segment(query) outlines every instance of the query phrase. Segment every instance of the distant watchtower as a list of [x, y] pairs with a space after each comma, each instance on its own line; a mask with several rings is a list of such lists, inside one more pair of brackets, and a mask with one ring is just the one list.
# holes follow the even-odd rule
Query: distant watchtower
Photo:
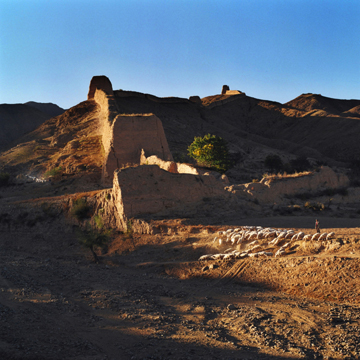
[[224, 95], [225, 95], [228, 90], [230, 90], [229, 86], [227, 85], [223, 85], [221, 94]]

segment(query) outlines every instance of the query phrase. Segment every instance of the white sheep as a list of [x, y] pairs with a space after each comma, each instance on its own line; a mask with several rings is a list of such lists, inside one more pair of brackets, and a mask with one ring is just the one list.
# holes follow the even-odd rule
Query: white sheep
[[273, 236], [276, 236], [276, 232], [275, 231], [272, 231], [268, 232], [265, 236], [266, 239]]
[[250, 257], [257, 257], [258, 255], [258, 253], [252, 253], [247, 255]]
[[299, 232], [297, 235], [297, 240], [298, 240], [302, 239], [305, 235], [304, 232]]
[[255, 232], [250, 233], [249, 238], [248, 236], [248, 240], [252, 240], [250, 239], [257, 237], [257, 232], [253, 231]]
[[211, 258], [212, 259], [217, 260], [221, 259], [226, 255], [224, 254], [214, 254], [216, 255], [212, 255]]
[[243, 238], [243, 236], [238, 239], [237, 244], [240, 244], [242, 242]]
[[275, 257], [283, 255], [285, 252], [285, 250], [284, 249], [280, 249], [275, 253]]
[[248, 253], [247, 252], [243, 252], [241, 253], [235, 257], [239, 258], [243, 258], [248, 257]]
[[213, 241], [214, 244], [218, 238], [219, 237], [215, 237]]
[[253, 246], [250, 250], [251, 252], [255, 250], [259, 249], [262, 247], [260, 245], [257, 245]]
[[202, 255], [198, 260], [200, 261], [209, 260], [211, 259], [213, 255]]
[[283, 239], [284, 238], [278, 238], [280, 237], [276, 238], [273, 242], [274, 245], [278, 245]]
[[334, 236], [336, 234], [333, 232], [331, 232], [327, 235], [326, 240], [328, 240]]
[[319, 236], [318, 241], [320, 241], [325, 240], [328, 234], [325, 232], [323, 233]]
[[259, 244], [259, 241], [257, 240], [254, 241], [248, 244], [249, 247]]
[[234, 259], [235, 257], [235, 255], [233, 254], [226, 254], [225, 256], [224, 254], [223, 260], [225, 260]]
[[268, 256], [273, 256], [273, 253], [271, 252], [260, 251], [260, 252], [249, 254], [249, 257], [253, 257]]
[[296, 234], [292, 236], [290, 241], [292, 242], [293, 241], [297, 240], [298, 236], [297, 235], [299, 234]]
[[311, 240], [316, 240], [320, 235], [320, 233], [316, 233], [312, 236]]
[[310, 240], [312, 235], [305, 235], [302, 240], [305, 241]]
[[274, 238], [273, 240], [268, 243], [268, 245], [271, 245], [275, 243], [278, 239], [279, 238]]
[[284, 239], [278, 237], [274, 239], [267, 244], [269, 245], [276, 245]]
[[223, 245], [222, 244], [222, 239], [220, 238], [218, 239], [219, 243], [219, 246]]

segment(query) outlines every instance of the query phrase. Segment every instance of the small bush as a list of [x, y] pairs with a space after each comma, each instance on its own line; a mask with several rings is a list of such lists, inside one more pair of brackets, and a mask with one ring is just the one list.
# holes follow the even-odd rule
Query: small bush
[[0, 173], [0, 186], [4, 186], [8, 185], [10, 177], [11, 176], [7, 173], [4, 172]]
[[305, 208], [310, 209], [316, 211], [323, 211], [325, 209], [325, 205], [322, 203], [312, 203], [308, 201], [304, 205]]
[[62, 167], [57, 167], [52, 169], [51, 169], [47, 171], [44, 173], [44, 177], [48, 178], [49, 177], [55, 177], [61, 174], [62, 172]]
[[127, 230], [125, 232], [126, 237], [132, 237], [133, 233], [132, 222], [133, 221], [129, 220], [127, 222]]
[[96, 222], [96, 227], [92, 227], [90, 223], [87, 223], [84, 230], [78, 230], [78, 240], [81, 245], [90, 250], [93, 256], [95, 262], [99, 262], [99, 259], [96, 253], [96, 248], [100, 248], [102, 249], [106, 247], [111, 237], [112, 231], [104, 229], [101, 217], [97, 217], [96, 219], [94, 218], [95, 224]]
[[82, 198], [75, 201], [74, 202], [71, 210], [70, 213], [73, 216], [78, 220], [81, 221], [87, 218], [90, 218], [91, 216], [90, 212], [91, 208], [91, 207], [87, 204], [86, 199]]

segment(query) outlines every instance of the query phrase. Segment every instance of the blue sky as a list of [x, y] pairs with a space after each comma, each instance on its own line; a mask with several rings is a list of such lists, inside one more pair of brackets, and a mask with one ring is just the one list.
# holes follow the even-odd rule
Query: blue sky
[[29, 101], [52, 102], [67, 109], [86, 99], [89, 83], [93, 75], [107, 75], [116, 89], [139, 91], [162, 97], [171, 96], [188, 97], [194, 95], [202, 97], [219, 93], [223, 84], [245, 92], [250, 96], [285, 103], [301, 94], [310, 92], [341, 99], [360, 99], [360, 1], [353, 0], [130, 0], [0, 0], [0, 103], [21, 103]]

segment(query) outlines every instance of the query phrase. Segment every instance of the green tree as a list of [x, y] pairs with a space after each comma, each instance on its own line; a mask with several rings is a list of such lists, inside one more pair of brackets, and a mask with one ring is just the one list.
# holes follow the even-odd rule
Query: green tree
[[193, 142], [188, 148], [188, 155], [192, 158], [196, 160], [198, 164], [212, 168], [219, 172], [224, 173], [231, 167], [231, 163], [228, 150], [227, 143], [224, 139], [215, 135], [208, 134], [203, 137], [195, 137]]

